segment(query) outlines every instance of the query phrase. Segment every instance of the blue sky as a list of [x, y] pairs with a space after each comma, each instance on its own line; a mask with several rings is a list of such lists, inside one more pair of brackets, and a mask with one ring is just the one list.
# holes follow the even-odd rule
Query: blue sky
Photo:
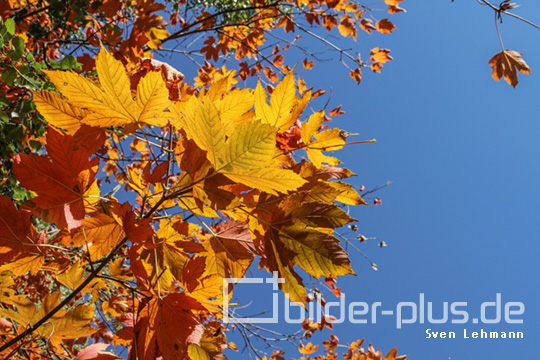
[[[540, 292], [536, 278], [540, 274], [537, 256], [540, 249], [540, 216], [538, 209], [540, 202], [540, 120], [538, 116], [540, 53], [538, 46], [540, 31], [507, 17], [501, 27], [505, 48], [520, 51], [532, 69], [532, 75], [520, 75], [517, 88], [492, 80], [488, 60], [500, 50], [492, 11], [472, 0], [445, 1], [405, 1], [406, 14], [397, 14], [390, 19], [399, 27], [392, 35], [359, 36], [358, 42], [351, 44], [367, 58], [372, 47], [390, 48], [394, 61], [387, 63], [379, 75], [365, 73], [363, 83], [358, 87], [337, 61], [320, 63], [313, 70], [302, 74], [311, 86], [334, 90], [329, 109], [341, 104], [347, 114], [337, 117], [333, 125], [360, 135], [357, 140], [377, 138], [377, 144], [354, 145], [336, 154], [357, 176], [352, 182], [369, 188], [392, 180], [392, 185], [376, 194], [383, 199], [383, 205], [351, 209], [362, 234], [385, 241], [389, 246], [380, 250], [375, 240], [360, 246], [379, 267], [375, 272], [362, 256], [351, 251], [354, 269], [359, 276], [341, 278], [338, 284], [350, 301], [381, 302], [391, 309], [400, 301], [417, 301], [419, 292], [434, 303], [435, 315], [439, 317], [443, 301], [466, 301], [473, 316], [484, 301], [494, 301], [497, 293], [502, 293], [502, 302], [513, 301], [525, 303], [524, 324], [476, 325], [470, 324], [415, 324], [396, 329], [394, 317], [370, 325], [340, 324], [333, 331], [344, 344], [363, 337], [385, 352], [397, 345], [399, 352], [417, 360], [489, 358], [497, 359], [510, 355], [515, 358], [535, 353], [540, 327], [536, 324], [540, 316]], [[469, 331], [523, 331], [526, 338], [517, 340], [462, 339], [463, 328]], [[524, 1], [515, 12], [540, 23], [540, 2]], [[428, 327], [435, 331], [456, 331], [457, 339], [425, 339]], [[327, 339], [327, 332], [314, 340]]]

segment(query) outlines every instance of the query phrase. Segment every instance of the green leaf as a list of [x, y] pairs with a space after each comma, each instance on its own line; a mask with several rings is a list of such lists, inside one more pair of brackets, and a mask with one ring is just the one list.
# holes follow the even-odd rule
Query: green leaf
[[2, 81], [8, 85], [14, 85], [14, 81], [17, 77], [17, 73], [16, 69], [10, 66], [7, 66], [3, 72], [2, 72], [0, 77]]
[[12, 50], [7, 51], [7, 56], [11, 59], [16, 61], [20, 59], [24, 53], [25, 46], [24, 39], [21, 37], [17, 36], [12, 39]]
[[22, 74], [14, 80], [14, 85], [26, 88], [30, 90], [35, 91], [40, 90], [42, 87], [42, 82], [36, 74], [32, 73], [27, 73], [29, 74]]
[[1, 95], [3, 96], [0, 96], [0, 106], [2, 107], [10, 105], [10, 101], [8, 101], [5, 95]]
[[10, 18], [6, 20], [5, 24], [4, 24], [7, 31], [10, 35], [14, 35], [15, 33], [15, 22], [13, 18]]
[[71, 55], [66, 55], [61, 61], [57, 61], [51, 60], [50, 63], [53, 69], [62, 70], [71, 70], [80, 71], [82, 68], [82, 64], [78, 63], [75, 57]]

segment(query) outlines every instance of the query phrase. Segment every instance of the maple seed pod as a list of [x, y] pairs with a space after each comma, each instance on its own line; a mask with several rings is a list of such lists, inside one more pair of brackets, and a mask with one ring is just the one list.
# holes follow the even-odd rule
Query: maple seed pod
[[361, 241], [359, 242], [365, 242], [367, 239], [368, 238], [363, 235], [358, 235], [357, 239]]

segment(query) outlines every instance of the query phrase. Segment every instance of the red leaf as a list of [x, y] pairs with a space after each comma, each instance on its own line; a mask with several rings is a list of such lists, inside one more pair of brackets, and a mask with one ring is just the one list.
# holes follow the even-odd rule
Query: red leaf
[[85, 193], [93, 185], [99, 162], [97, 158], [89, 160], [88, 152], [83, 148], [73, 151], [73, 137], [49, 128], [47, 135], [47, 143], [46, 147], [48, 156], [40, 156], [33, 154], [18, 154], [14, 156], [13, 172], [23, 187], [35, 192], [38, 196], [24, 203], [24, 208], [29, 210], [35, 215], [50, 223], [54, 223], [61, 228], [66, 228], [71, 232], [79, 228], [85, 215]]

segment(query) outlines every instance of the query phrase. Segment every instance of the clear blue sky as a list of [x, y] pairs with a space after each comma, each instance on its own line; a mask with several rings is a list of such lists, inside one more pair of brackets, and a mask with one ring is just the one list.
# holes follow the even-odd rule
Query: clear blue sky
[[[379, 250], [376, 240], [361, 247], [380, 268], [376, 273], [359, 254], [351, 252], [353, 267], [359, 276], [342, 278], [338, 282], [350, 301], [382, 302], [392, 309], [400, 301], [418, 301], [418, 293], [424, 293], [427, 301], [433, 301], [438, 317], [443, 301], [467, 301], [473, 315], [483, 301], [495, 301], [496, 293], [501, 293], [503, 302], [520, 301], [525, 303], [524, 325], [424, 324], [409, 325], [397, 330], [393, 317], [373, 325], [341, 324], [333, 331], [343, 343], [365, 337], [385, 352], [397, 345], [400, 354], [407, 354], [414, 360], [457, 359], [519, 357], [535, 354], [540, 333], [540, 292], [537, 278], [539, 274], [540, 205], [540, 123], [538, 104], [540, 77], [540, 31], [507, 17], [501, 27], [506, 48], [520, 51], [532, 69], [532, 76], [521, 75], [517, 89], [492, 79], [488, 61], [500, 48], [491, 11], [473, 0], [409, 1], [402, 3], [408, 12], [391, 17], [398, 29], [391, 35], [360, 36], [355, 46], [367, 58], [370, 49], [377, 46], [391, 49], [394, 61], [387, 63], [379, 75], [365, 73], [363, 83], [357, 87], [338, 62], [318, 63], [314, 70], [303, 73], [309, 85], [334, 90], [329, 109], [341, 104], [346, 114], [337, 118], [333, 125], [361, 135], [359, 139], [377, 138], [377, 144], [355, 145], [337, 154], [346, 166], [358, 174], [354, 184], [370, 188], [390, 180], [394, 184], [380, 192], [384, 205], [351, 209], [362, 233], [385, 241], [389, 246]], [[463, 327], [471, 331], [523, 331], [526, 338], [518, 340], [462, 339]], [[540, 23], [540, 2], [523, 0], [515, 12]], [[425, 339], [427, 328], [437, 331], [456, 331], [458, 339]], [[299, 353], [291, 352], [286, 355], [298, 357]], [[327, 332], [314, 340], [327, 338]]]

